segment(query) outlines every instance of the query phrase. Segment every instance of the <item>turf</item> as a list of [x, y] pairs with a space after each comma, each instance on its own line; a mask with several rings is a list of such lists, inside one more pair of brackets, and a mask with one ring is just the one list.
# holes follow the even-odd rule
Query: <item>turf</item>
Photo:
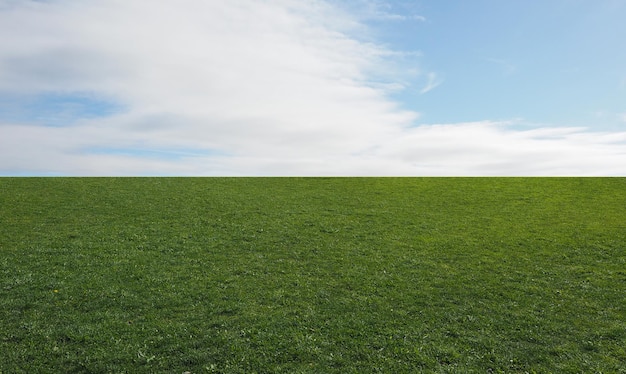
[[531, 373], [626, 373], [626, 178], [0, 178], [0, 373], [400, 373], [404, 372]]

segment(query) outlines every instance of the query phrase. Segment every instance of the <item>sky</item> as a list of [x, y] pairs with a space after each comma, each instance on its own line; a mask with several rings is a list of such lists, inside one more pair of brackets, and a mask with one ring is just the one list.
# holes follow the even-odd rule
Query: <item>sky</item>
[[411, 0], [80, 0], [0, 0], [0, 176], [626, 176], [626, 0]]

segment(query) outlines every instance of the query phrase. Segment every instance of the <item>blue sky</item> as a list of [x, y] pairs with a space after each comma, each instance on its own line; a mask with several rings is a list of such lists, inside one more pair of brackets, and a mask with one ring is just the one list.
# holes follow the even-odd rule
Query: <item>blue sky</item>
[[623, 20], [626, 13], [626, 4], [622, 1], [592, 1], [554, 0], [537, 2], [519, 1], [476, 0], [469, 2], [420, 2], [413, 10], [425, 16], [425, 22], [399, 27], [383, 27], [388, 38], [401, 49], [417, 49], [423, 52], [422, 64], [440, 75], [442, 84], [429, 95], [407, 95], [401, 99], [424, 113], [423, 120], [427, 122], [452, 122], [497, 119], [524, 118], [528, 123], [564, 126], [588, 126], [616, 129], [623, 128], [624, 122], [622, 118], [626, 96], [626, 49], [621, 47], [626, 31]]
[[238, 0], [122, 1], [100, 0], [0, 0], [0, 175], [538, 175], [626, 175], [626, 25], [626, 2], [619, 0], [472, 1], [398, 0]]

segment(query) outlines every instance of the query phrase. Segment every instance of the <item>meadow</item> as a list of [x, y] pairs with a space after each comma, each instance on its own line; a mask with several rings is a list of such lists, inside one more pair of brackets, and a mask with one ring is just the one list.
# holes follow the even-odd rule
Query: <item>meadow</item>
[[579, 373], [626, 373], [626, 178], [0, 178], [0, 373]]

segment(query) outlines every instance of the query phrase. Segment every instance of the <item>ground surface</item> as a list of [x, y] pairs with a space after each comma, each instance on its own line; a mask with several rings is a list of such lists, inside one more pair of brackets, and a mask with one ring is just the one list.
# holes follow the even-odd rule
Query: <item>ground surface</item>
[[0, 373], [82, 372], [87, 373], [179, 373], [186, 372], [260, 373], [389, 373], [412, 372], [539, 373], [626, 372], [626, 178], [221, 178], [0, 178]]

